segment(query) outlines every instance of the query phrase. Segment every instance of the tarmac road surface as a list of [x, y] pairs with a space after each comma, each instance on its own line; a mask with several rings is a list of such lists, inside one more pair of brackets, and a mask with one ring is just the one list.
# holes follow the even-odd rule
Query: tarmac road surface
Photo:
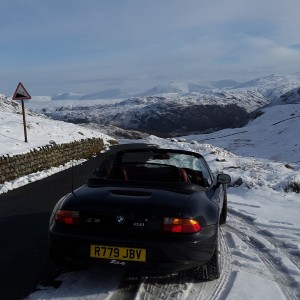
[[[49, 219], [52, 209], [57, 201], [64, 195], [71, 191], [72, 187], [72, 170], [68, 169], [41, 180], [0, 195], [0, 299], [5, 300], [23, 299], [36, 289], [39, 284], [55, 284], [54, 280], [58, 274], [51, 265], [48, 258], [48, 243], [47, 232]], [[93, 169], [99, 165], [99, 156], [89, 160], [86, 162], [73, 168], [74, 188], [76, 188], [83, 184], [92, 173]]]

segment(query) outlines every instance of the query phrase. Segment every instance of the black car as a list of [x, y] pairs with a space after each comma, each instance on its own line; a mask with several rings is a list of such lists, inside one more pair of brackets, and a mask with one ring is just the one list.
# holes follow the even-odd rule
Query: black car
[[170, 149], [161, 149], [154, 145], [131, 144], [114, 146], [102, 156], [102, 163], [95, 169], [92, 177], [88, 179], [87, 183], [59, 200], [52, 213], [49, 228], [50, 252], [54, 263], [67, 266], [77, 264], [95, 265], [99, 263], [109, 263], [147, 274], [166, 274], [191, 269], [197, 278], [209, 280], [217, 279], [220, 274], [219, 226], [226, 222], [227, 206], [226, 185], [231, 181], [228, 174], [219, 174], [214, 176], [202, 155], [194, 152]]

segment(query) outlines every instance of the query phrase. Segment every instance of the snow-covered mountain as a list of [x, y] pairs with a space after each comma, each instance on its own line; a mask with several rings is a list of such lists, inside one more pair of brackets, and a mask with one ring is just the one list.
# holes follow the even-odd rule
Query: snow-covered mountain
[[183, 135], [194, 133], [205, 133], [227, 128], [234, 128], [242, 126], [259, 114], [258, 110], [268, 105], [273, 105], [285, 103], [295, 103], [299, 97], [300, 74], [292, 75], [272, 75], [240, 84], [230, 81], [211, 82], [210, 85], [225, 86], [235, 86], [231, 88], [208, 88], [197, 83], [173, 81], [165, 85], [160, 85], [148, 90], [144, 95], [151, 94], [155, 96], [136, 96], [122, 101], [109, 103], [99, 102], [89, 105], [84, 99], [111, 98], [121, 92], [117, 89], [86, 95], [69, 93], [57, 95], [55, 99], [73, 99], [77, 97], [81, 101], [76, 104], [71, 104], [67, 101], [52, 106], [49, 102], [42, 107], [35, 108], [37, 112], [43, 113], [52, 118], [73, 123], [95, 124], [92, 126], [115, 126], [124, 130], [133, 130], [165, 137]]
[[254, 90], [273, 101], [285, 93], [300, 86], [300, 72], [290, 75], [285, 75], [275, 74], [241, 83], [231, 80], [225, 80], [201, 82], [197, 81], [173, 81], [156, 85], [153, 87], [137, 94], [133, 94], [127, 91], [116, 88], [105, 90], [90, 94], [79, 94], [68, 92], [56, 95], [51, 98], [54, 100], [93, 100], [121, 98], [136, 97], [159, 96], [164, 96], [167, 94], [175, 94], [179, 95], [216, 89], [231, 89]]
[[54, 108], [48, 108], [44, 113], [52, 118], [69, 122], [78, 123], [91, 123], [103, 125], [113, 125], [125, 129], [136, 130], [161, 136], [171, 136], [187, 134], [193, 132], [205, 132], [224, 128], [241, 126], [247, 123], [257, 109], [270, 103], [269, 99], [266, 98], [256, 91], [238, 90], [212, 90], [184, 95], [170, 94], [164, 97], [136, 97], [117, 103], [109, 105], [79, 106], [72, 106], [68, 105]]
[[292, 90], [300, 86], [300, 73], [297, 73], [293, 75], [277, 75], [273, 74], [269, 76], [264, 77], [253, 80], [237, 85], [236, 88], [256, 90], [263, 95], [273, 101], [279, 98], [283, 94]]
[[63, 93], [57, 94], [50, 99], [54, 100], [81, 100], [84, 95], [83, 94], [79, 94], [70, 92], [67, 92]]
[[219, 80], [221, 81], [198, 82], [186, 82], [174, 81], [164, 84], [157, 85], [150, 89], [135, 96], [150, 96], [161, 95], [171, 93], [182, 94], [186, 94], [196, 92], [202, 92], [207, 90], [218, 89], [228, 89], [237, 87], [240, 84], [235, 81], [229, 80]]
[[89, 94], [85, 95], [81, 97], [81, 100], [91, 100], [104, 99], [119, 98], [121, 95], [121, 89], [109, 89], [101, 92]]
[[229, 80], [221, 80], [219, 81], [212, 81], [203, 83], [195, 82], [174, 81], [163, 84], [158, 84], [153, 87], [142, 92], [137, 93], [133, 94], [117, 88], [105, 90], [94, 93], [84, 95], [71, 92], [59, 93], [52, 97], [52, 100], [90, 100], [113, 99], [134, 97], [161, 96], [167, 94], [186, 94], [196, 92], [201, 92], [206, 90], [217, 89], [221, 89], [226, 88], [226, 89], [238, 87], [239, 83]]
[[300, 103], [300, 87], [298, 87], [286, 93], [285, 93], [279, 97], [276, 101], [274, 101], [273, 105], [278, 104], [287, 104]]
[[[191, 133], [202, 133], [214, 131], [226, 128], [233, 128], [243, 126], [256, 115], [257, 110], [273, 103], [288, 102], [282, 100], [278, 100], [280, 96], [300, 86], [300, 75], [272, 75], [258, 79], [239, 85], [229, 81], [214, 83], [224, 85], [229, 84], [237, 86], [233, 88], [213, 89], [196, 84], [177, 82], [172, 82], [166, 85], [157, 86], [144, 94], [158, 94], [161, 96], [145, 96], [133, 97], [115, 104], [89, 106], [85, 105], [70, 106], [66, 105], [54, 108], [48, 108], [42, 111], [52, 118], [75, 123], [91, 123], [103, 126], [115, 126], [127, 130], [134, 130], [165, 137], [183, 135]], [[297, 95], [297, 90], [285, 96], [290, 100], [291, 95]]]
[[171, 83], [157, 85], [150, 89], [135, 96], [151, 96], [163, 94], [173, 93], [178, 94], [182, 94], [190, 92], [189, 83], [181, 82], [169, 82]]
[[51, 97], [52, 100], [93, 100], [108, 99], [119, 98], [121, 95], [121, 90], [119, 89], [109, 89], [104, 91], [88, 94], [80, 94], [69, 92], [68, 92], [57, 94]]

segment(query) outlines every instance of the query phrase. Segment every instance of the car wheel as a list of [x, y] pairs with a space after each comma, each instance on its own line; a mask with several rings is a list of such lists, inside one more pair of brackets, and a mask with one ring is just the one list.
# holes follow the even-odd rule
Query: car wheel
[[226, 224], [227, 216], [227, 194], [225, 190], [224, 193], [223, 205], [220, 217], [220, 225]]
[[206, 264], [199, 267], [193, 269], [193, 275], [195, 279], [203, 281], [203, 280], [207, 281], [211, 281], [219, 278], [220, 277], [221, 261], [221, 252], [220, 247], [219, 238], [217, 238], [217, 242], [215, 248], [215, 249], [211, 258]]

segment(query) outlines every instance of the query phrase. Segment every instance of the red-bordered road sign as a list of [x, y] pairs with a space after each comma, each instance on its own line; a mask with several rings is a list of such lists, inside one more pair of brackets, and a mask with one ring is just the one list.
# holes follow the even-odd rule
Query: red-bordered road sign
[[14, 94], [12, 98], [14, 100], [27, 100], [31, 99], [31, 96], [30, 95], [25, 88], [21, 82], [19, 82], [19, 83]]

